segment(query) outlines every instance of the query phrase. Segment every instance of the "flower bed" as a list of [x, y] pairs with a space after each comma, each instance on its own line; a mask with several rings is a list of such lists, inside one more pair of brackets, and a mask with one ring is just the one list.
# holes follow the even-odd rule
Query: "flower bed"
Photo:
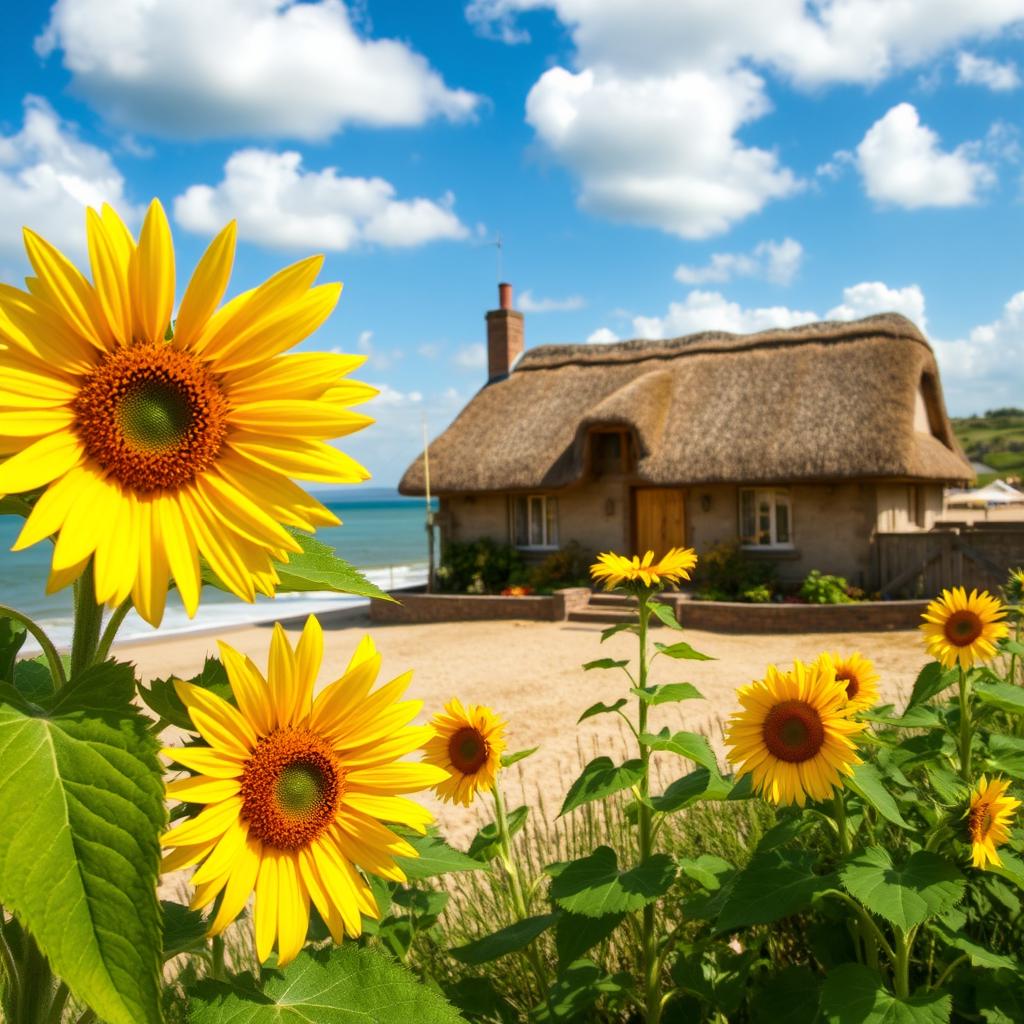
[[690, 600], [679, 598], [675, 601], [677, 618], [687, 628], [716, 632], [743, 633], [789, 633], [882, 631], [915, 629], [928, 602], [922, 600], [870, 601], [831, 605], [775, 603], [755, 604], [751, 603]]

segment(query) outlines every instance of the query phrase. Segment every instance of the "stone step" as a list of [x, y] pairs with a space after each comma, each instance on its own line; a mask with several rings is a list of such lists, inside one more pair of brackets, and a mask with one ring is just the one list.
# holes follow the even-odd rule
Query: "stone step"
[[616, 593], [593, 592], [589, 600], [590, 606], [629, 607], [636, 607], [636, 599], [630, 596]]
[[587, 607], [569, 612], [567, 617], [569, 621], [591, 623], [605, 623], [610, 624], [635, 621], [635, 613], [628, 608], [602, 607]]

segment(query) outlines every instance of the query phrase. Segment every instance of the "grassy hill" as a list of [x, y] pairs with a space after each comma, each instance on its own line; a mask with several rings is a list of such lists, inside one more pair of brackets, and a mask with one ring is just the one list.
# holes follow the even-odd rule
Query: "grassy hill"
[[989, 411], [983, 415], [952, 420], [953, 428], [960, 443], [970, 459], [991, 466], [994, 472], [978, 474], [978, 486], [983, 485], [999, 477], [1005, 478], [1010, 477], [1024, 478], [1024, 408], [1004, 408]]

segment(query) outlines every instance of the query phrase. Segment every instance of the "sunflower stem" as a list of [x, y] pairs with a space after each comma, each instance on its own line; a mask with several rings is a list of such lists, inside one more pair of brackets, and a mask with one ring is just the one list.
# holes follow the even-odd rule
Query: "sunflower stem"
[[[659, 1024], [662, 1011], [660, 984], [660, 965], [656, 937], [656, 910], [653, 902], [643, 908], [642, 939], [642, 956], [644, 980], [645, 1021], [649, 1024]], [[653, 853], [653, 814], [648, 802], [651, 748], [638, 738], [647, 732], [648, 704], [638, 696], [638, 719], [637, 734], [643, 770], [639, 782], [638, 838], [640, 864], [646, 862]], [[645, 590], [638, 593], [638, 631], [639, 649], [638, 686], [642, 691], [647, 687], [648, 669], [647, 636], [651, 611], [649, 603], [650, 593]]]
[[81, 576], [75, 583], [74, 590], [75, 611], [71, 657], [70, 677], [74, 679], [86, 669], [95, 663], [102, 621], [103, 607], [96, 602], [95, 591], [93, 561], [90, 560]]
[[64, 982], [60, 982], [54, 994], [52, 1002], [46, 1018], [46, 1024], [61, 1024], [65, 1008], [69, 995], [69, 990], [67, 986]]
[[61, 659], [54, 645], [45, 632], [33, 619], [16, 609], [0, 604], [0, 617], [11, 618], [23, 624], [27, 630], [39, 644], [47, 661], [55, 689], [59, 689], [65, 685], [67, 680]]
[[971, 739], [970, 690], [969, 677], [967, 672], [961, 664], [959, 671], [960, 734], [959, 739], [960, 775], [967, 784], [971, 785]]
[[840, 853], [844, 858], [851, 852], [851, 845], [844, 799], [841, 788], [837, 788], [834, 795], [835, 818], [838, 832]]
[[131, 597], [123, 601], [112, 614], [103, 631], [94, 657], [96, 664], [104, 661], [109, 653], [120, 627], [132, 606]]
[[894, 983], [895, 993], [898, 998], [906, 999], [910, 996], [909, 973], [911, 953], [915, 929], [911, 928], [905, 935], [900, 929], [896, 929], [896, 955], [894, 963]]
[[225, 943], [222, 935], [218, 934], [211, 937], [211, 968], [210, 975], [213, 980], [219, 981], [224, 980], [226, 976], [225, 953]]

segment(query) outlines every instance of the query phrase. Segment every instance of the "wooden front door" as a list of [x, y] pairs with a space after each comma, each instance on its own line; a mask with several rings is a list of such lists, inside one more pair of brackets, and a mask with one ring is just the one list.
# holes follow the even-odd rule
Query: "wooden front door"
[[671, 547], [685, 547], [684, 499], [682, 490], [668, 488], [639, 488], [634, 490], [634, 522], [635, 552], [641, 556], [648, 550], [652, 550], [658, 559]]

